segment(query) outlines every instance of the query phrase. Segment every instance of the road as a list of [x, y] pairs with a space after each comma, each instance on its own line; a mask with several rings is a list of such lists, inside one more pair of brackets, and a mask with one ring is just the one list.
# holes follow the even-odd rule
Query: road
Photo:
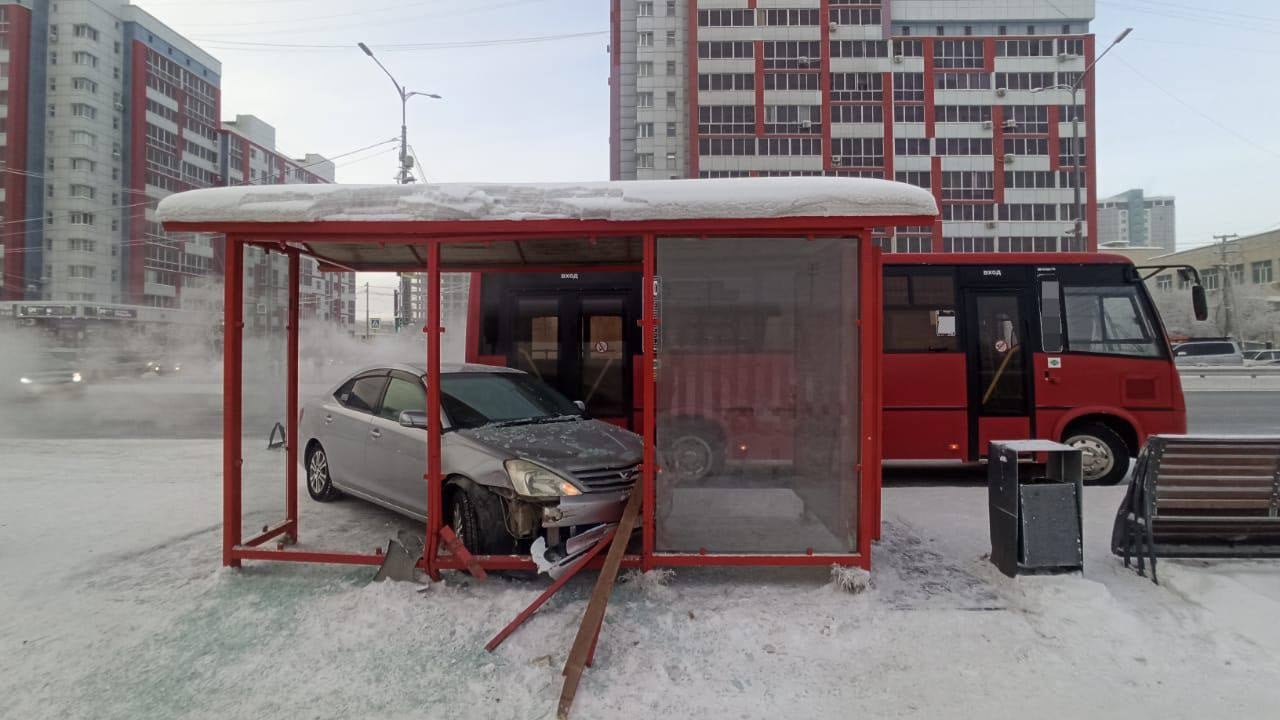
[[1211, 392], [1202, 391], [1186, 393], [1188, 409], [1188, 431], [1192, 433], [1264, 434], [1280, 433], [1280, 392]]
[[[215, 382], [193, 383], [177, 378], [157, 378], [153, 381], [90, 387], [82, 397], [48, 398], [27, 402], [0, 402], [0, 437], [29, 438], [211, 438], [221, 435], [221, 389]], [[1280, 434], [1280, 390], [1252, 392], [1187, 391], [1189, 431], [1195, 433]], [[264, 443], [272, 425], [283, 416], [283, 398], [279, 387], [265, 388], [245, 392], [245, 433], [262, 436]], [[308, 387], [304, 398], [318, 393], [322, 385]]]

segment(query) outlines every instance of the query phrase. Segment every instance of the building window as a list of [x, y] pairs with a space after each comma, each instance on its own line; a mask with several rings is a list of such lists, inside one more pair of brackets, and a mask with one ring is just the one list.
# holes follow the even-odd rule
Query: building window
[[1007, 26], [1003, 25], [999, 25], [997, 29], [997, 34], [1001, 36], [1007, 35]]
[[787, 69], [816, 68], [820, 65], [821, 41], [764, 41], [763, 48], [765, 69]]
[[71, 184], [69, 190], [70, 196], [74, 198], [94, 199], [96, 195], [96, 190], [93, 186], [81, 184]]
[[984, 43], [980, 40], [940, 40], [934, 42], [934, 56], [933, 67], [941, 69], [979, 69], [984, 67]]
[[954, 203], [943, 203], [941, 207], [941, 218], [945, 221], [964, 221], [968, 222], [993, 220], [993, 206], [989, 204]]
[[86, 51], [76, 51], [72, 53], [73, 62], [74, 64], [98, 68], [98, 57]]
[[882, 138], [836, 138], [832, 141], [832, 163], [837, 166], [848, 167], [884, 167], [884, 142]]
[[[703, 91], [715, 91], [754, 90], [754, 74], [748, 73], [703, 73], [698, 75], [698, 90]], [[765, 89], [776, 89], [770, 86], [771, 78], [784, 73], [771, 73], [765, 75]], [[815, 90], [817, 86], [815, 81]]]
[[759, 143], [759, 149], [758, 154], [764, 156], [816, 156], [822, 154], [822, 138], [760, 138]]
[[68, 265], [68, 278], [89, 279], [94, 278], [95, 266], [89, 265]]
[[666, 66], [666, 74], [669, 76], [675, 76], [677, 73], [677, 65], [676, 61], [667, 61]]
[[[814, 26], [819, 23], [820, 13], [818, 9], [805, 8], [801, 9], [795, 8], [771, 8], [760, 10], [760, 26]], [[833, 11], [831, 22], [837, 22]]]
[[1026, 29], [1026, 35], [1036, 35], [1036, 29], [1034, 25], [1028, 25]]
[[93, 213], [79, 212], [71, 212], [68, 216], [68, 222], [72, 225], [93, 225], [95, 221], [95, 216]]
[[666, 169], [671, 170], [677, 169], [677, 156], [675, 152], [667, 152], [666, 155]]
[[90, 105], [82, 103], [73, 103], [71, 106], [73, 116], [78, 117], [82, 117], [92, 119], [96, 119], [97, 115], [97, 109]]
[[699, 134], [746, 134], [753, 133], [755, 128], [755, 109], [753, 105], [719, 105], [717, 106], [699, 106], [698, 111], [699, 117], [698, 130]]
[[677, 124], [674, 122], [668, 122], [666, 125], [666, 137], [677, 137]]
[[1054, 54], [1052, 39], [1036, 40], [1027, 40], [1017, 40], [997, 41], [996, 46], [996, 57], [1048, 57]]
[[947, 171], [942, 173], [941, 194], [943, 200], [994, 200], [994, 173], [990, 171]]
[[899, 171], [895, 173], [895, 181], [909, 184], [926, 189], [931, 189], [931, 181], [930, 172], [926, 171]]
[[1272, 260], [1266, 260], [1251, 263], [1251, 279], [1254, 284], [1268, 284], [1273, 282]]
[[71, 130], [71, 143], [91, 147], [96, 147], [97, 141], [97, 136], [92, 133], [82, 130]]
[[[820, 89], [820, 76], [815, 72], [772, 72], [764, 74], [764, 90], [802, 90], [815, 91]], [[751, 74], [746, 78], [754, 78]]]
[[666, 107], [669, 109], [673, 109], [677, 107], [677, 100], [676, 91], [666, 91]]
[[653, 75], [653, 63], [649, 61], [644, 61], [637, 64], [637, 75], [640, 77], [648, 77]]
[[671, 48], [676, 47], [676, 30], [666, 30], [665, 37], [666, 47]]
[[637, 153], [636, 158], [636, 164], [638, 169], [653, 169], [654, 165], [654, 155], [651, 153]]
[[749, 41], [698, 41], [698, 58], [703, 59], [750, 59], [754, 57], [754, 43]]
[[653, 16], [654, 7], [652, 2], [639, 2], [637, 5], [637, 16], [642, 17], [649, 17]]
[[940, 105], [935, 107], [935, 120], [940, 123], [974, 123], [991, 121], [991, 105], [964, 105], [960, 106], [954, 105]]
[[894, 152], [895, 156], [925, 156], [930, 155], [930, 141], [926, 138], [896, 138], [894, 144]]
[[752, 138], [700, 138], [699, 143], [699, 154], [703, 156], [750, 156], [756, 154], [756, 140]]
[[93, 239], [79, 238], [73, 238], [68, 240], [69, 249], [73, 251], [94, 252], [96, 248], [96, 243]]
[[[883, 122], [883, 106], [879, 104], [839, 104], [830, 106], [831, 123], [878, 123]], [[923, 106], [897, 106], [895, 110], [918, 109], [923, 111]]]
[[941, 156], [946, 155], [992, 155], [992, 138], [937, 138], [935, 142], [936, 146], [936, 153]]
[[935, 89], [956, 90], [991, 90], [991, 75], [986, 73], [960, 72], [939, 72], [934, 75], [935, 83]]
[[674, 17], [676, 14], [676, 4], [675, 0], [667, 0], [666, 5], [666, 15], [669, 17]]
[[822, 109], [820, 105], [803, 106], [785, 105], [766, 105], [765, 110], [765, 120], [764, 132], [770, 134], [822, 133]]
[[925, 114], [923, 105], [906, 105], [896, 104], [894, 107], [894, 122], [899, 124], [904, 123], [921, 123], [925, 122]]
[[996, 89], [1031, 90], [1049, 87], [1055, 85], [1055, 77], [1053, 72], [1034, 72], [1012, 73], [996, 72], [995, 77], [995, 85]]
[[78, 38], [86, 38], [96, 42], [99, 40], [99, 34], [98, 30], [87, 24], [75, 24], [73, 27], [73, 35]]
[[653, 107], [653, 92], [641, 92], [637, 94], [637, 107], [642, 108], [649, 108]]
[[1006, 221], [1054, 221], [1058, 219], [1058, 208], [1054, 204], [1042, 203], [1030, 203], [1026, 204], [1004, 204], [999, 206], [999, 219]]
[[71, 169], [74, 170], [92, 172], [96, 170], [96, 162], [87, 158], [71, 158]]
[[712, 10], [698, 10], [698, 26], [703, 27], [749, 27], [755, 25], [755, 11], [751, 9], [716, 9]]
[[832, 101], [879, 101], [883, 99], [883, 74], [866, 72], [864, 73], [832, 73], [830, 77], [830, 97]]
[[1170, 292], [1173, 288], [1173, 277], [1170, 275], [1163, 274], [1156, 277], [1156, 285], [1159, 290], [1163, 292]]
[[640, 138], [652, 138], [654, 126], [652, 122], [646, 122], [637, 124], [637, 136]]
[[[882, 58], [887, 56], [887, 43], [883, 41], [875, 41], [869, 40], [855, 41], [844, 40], [830, 42], [830, 55], [834, 58]], [[894, 54], [903, 54], [898, 51]]]
[[1232, 283], [1236, 285], [1240, 285], [1244, 284], [1244, 264], [1232, 264], [1229, 268]]
[[85, 91], [96, 94], [99, 85], [94, 81], [88, 78], [82, 77], [76, 77], [72, 79], [72, 89]]
[[640, 32], [638, 35], [638, 47], [653, 47], [653, 32]]

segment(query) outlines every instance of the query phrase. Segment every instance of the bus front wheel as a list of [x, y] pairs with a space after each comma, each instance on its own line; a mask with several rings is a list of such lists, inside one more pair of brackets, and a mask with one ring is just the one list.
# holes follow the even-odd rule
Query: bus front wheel
[[1083, 480], [1086, 485], [1114, 485], [1120, 482], [1128, 472], [1130, 461], [1130, 453], [1127, 445], [1121, 436], [1115, 430], [1101, 423], [1094, 422], [1082, 424], [1068, 430], [1062, 442], [1081, 451]]

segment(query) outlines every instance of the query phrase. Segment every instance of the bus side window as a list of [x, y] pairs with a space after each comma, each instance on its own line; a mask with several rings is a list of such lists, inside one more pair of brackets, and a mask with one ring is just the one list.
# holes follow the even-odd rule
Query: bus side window
[[887, 275], [884, 279], [884, 352], [891, 353], [955, 352], [959, 350], [955, 318], [956, 300], [954, 276], [950, 272], [940, 273], [935, 270], [912, 270], [904, 273]]
[[1058, 280], [1045, 280], [1040, 282], [1040, 315], [1043, 351], [1053, 353], [1061, 352], [1063, 348], [1062, 337], [1062, 317], [1059, 284]]

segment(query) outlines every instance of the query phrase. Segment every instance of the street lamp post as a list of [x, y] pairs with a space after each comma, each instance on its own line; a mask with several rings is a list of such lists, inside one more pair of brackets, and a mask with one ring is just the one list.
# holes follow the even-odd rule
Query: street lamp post
[[1073, 232], [1078, 244], [1083, 250], [1083, 230], [1082, 226], [1083, 212], [1081, 194], [1083, 175], [1079, 130], [1079, 106], [1077, 102], [1077, 94], [1085, 79], [1100, 60], [1113, 48], [1127, 37], [1132, 31], [1131, 27], [1123, 30], [1079, 75], [1071, 85], [1060, 84], [1032, 89], [1031, 93], [1038, 93], [1046, 90], [1063, 89], [1070, 91], [1072, 112], [1073, 198], [1074, 222]]
[[399, 152], [400, 166], [397, 182], [401, 184], [407, 184], [413, 181], [410, 171], [413, 164], [407, 148], [407, 102], [410, 97], [421, 96], [433, 99], [443, 99], [439, 94], [415, 91], [408, 91], [406, 87], [400, 84], [389, 71], [377, 58], [365, 43], [359, 42], [358, 47], [377, 64], [393, 83], [401, 101], [402, 116], [400, 154]]

